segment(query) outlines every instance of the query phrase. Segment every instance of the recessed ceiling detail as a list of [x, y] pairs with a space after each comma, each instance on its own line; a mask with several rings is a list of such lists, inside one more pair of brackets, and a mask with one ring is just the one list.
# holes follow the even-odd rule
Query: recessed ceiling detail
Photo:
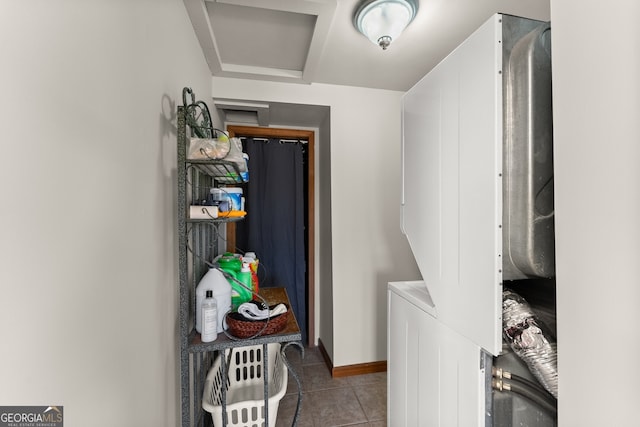
[[[294, 83], [339, 85], [400, 91], [406, 91], [434, 67], [467, 37], [496, 12], [548, 21], [550, 12], [549, 0], [408, 0], [420, 5], [414, 19], [386, 51], [375, 47], [357, 30], [353, 20], [356, 11], [373, 0], [182, 0], [213, 77], [221, 77]], [[274, 112], [272, 108], [270, 114], [273, 121]]]
[[260, 79], [306, 83], [312, 82], [336, 8], [336, 0], [183, 0], [206, 58], [213, 75], [217, 76]]

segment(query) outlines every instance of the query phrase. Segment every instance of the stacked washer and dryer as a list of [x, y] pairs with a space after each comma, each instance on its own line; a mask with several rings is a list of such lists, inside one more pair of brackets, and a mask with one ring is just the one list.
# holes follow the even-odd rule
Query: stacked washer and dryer
[[495, 14], [404, 95], [402, 110], [402, 230], [406, 235], [423, 279], [419, 281], [389, 283], [388, 321], [388, 418], [393, 426], [502, 426], [523, 425], [539, 427], [556, 426], [557, 382], [555, 324], [555, 273], [550, 24], [503, 14]]

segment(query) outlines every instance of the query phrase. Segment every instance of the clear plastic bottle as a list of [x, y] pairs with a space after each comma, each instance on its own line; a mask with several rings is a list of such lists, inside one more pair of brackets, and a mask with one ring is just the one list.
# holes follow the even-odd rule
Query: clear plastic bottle
[[202, 305], [202, 309], [201, 313], [202, 317], [202, 329], [201, 338], [202, 342], [211, 342], [217, 340], [217, 327], [218, 319], [216, 299], [213, 296], [213, 290], [206, 290], [206, 297]]
[[224, 324], [224, 319], [227, 312], [231, 310], [231, 286], [221, 271], [216, 268], [210, 268], [201, 280], [196, 288], [196, 331], [202, 334], [202, 307], [207, 291], [212, 291], [213, 296], [216, 300], [218, 313], [217, 332], [220, 333], [225, 329]]

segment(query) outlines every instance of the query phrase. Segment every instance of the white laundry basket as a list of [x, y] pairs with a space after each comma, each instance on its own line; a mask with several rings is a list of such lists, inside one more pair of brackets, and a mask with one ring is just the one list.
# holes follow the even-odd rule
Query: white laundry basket
[[[230, 352], [232, 353], [228, 368], [227, 395], [227, 403], [226, 408], [228, 419], [227, 427], [263, 427], [264, 420], [263, 345], [257, 345], [224, 350], [224, 355], [228, 358]], [[268, 417], [269, 427], [275, 427], [279, 403], [286, 392], [288, 377], [287, 368], [282, 359], [279, 343], [272, 343], [267, 345], [268, 357], [268, 406], [269, 412]], [[201, 407], [211, 414], [214, 426], [222, 427], [222, 384], [221, 360], [219, 354], [207, 375]]]

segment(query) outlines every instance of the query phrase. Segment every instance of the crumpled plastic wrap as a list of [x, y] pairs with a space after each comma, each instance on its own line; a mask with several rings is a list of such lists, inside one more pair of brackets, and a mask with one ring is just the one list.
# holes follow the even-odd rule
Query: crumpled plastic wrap
[[557, 345], [549, 333], [546, 333], [530, 306], [521, 296], [510, 290], [504, 290], [503, 295], [503, 336], [512, 349], [526, 364], [531, 372], [548, 392], [557, 398], [558, 383], [557, 362]]
[[237, 165], [240, 172], [242, 173], [247, 171], [247, 162], [243, 156], [242, 145], [241, 139], [234, 137], [230, 139], [230, 148], [228, 153], [225, 158], [225, 160], [233, 162]]
[[226, 135], [223, 135], [218, 138], [196, 138], [194, 137], [190, 139], [189, 150], [187, 154], [187, 159], [198, 160], [203, 160], [222, 159], [226, 157], [230, 151], [231, 147], [229, 139]]

